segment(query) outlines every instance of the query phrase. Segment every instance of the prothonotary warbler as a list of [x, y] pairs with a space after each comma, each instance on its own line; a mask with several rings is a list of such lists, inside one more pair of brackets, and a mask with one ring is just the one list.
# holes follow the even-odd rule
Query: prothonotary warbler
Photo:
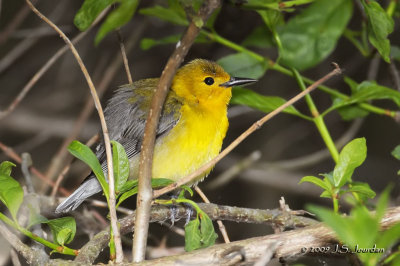
[[[231, 97], [231, 86], [242, 85], [256, 81], [255, 79], [230, 77], [217, 63], [201, 59], [195, 59], [178, 70], [174, 78], [163, 108], [157, 131], [152, 172], [154, 178], [164, 178], [176, 181], [197, 169], [217, 155], [220, 151], [228, 127], [227, 106]], [[152, 96], [158, 84], [158, 78], [138, 80], [132, 84], [120, 87], [109, 101], [105, 111], [105, 117], [111, 139], [119, 142], [124, 146], [130, 162], [130, 178], [138, 178], [139, 159], [142, 139]], [[76, 191], [57, 207], [56, 213], [67, 212], [74, 210], [87, 198], [102, 190], [100, 184], [92, 173]], [[102, 164], [104, 172], [107, 172], [104, 144], [99, 144], [95, 153]], [[209, 171], [197, 177], [193, 184], [198, 182], [208, 175]]]

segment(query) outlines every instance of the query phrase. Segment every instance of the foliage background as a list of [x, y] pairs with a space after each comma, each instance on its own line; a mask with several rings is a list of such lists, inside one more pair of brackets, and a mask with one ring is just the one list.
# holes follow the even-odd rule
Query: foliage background
[[[213, 203], [256, 208], [277, 208], [280, 197], [284, 196], [291, 209], [303, 209], [305, 203], [331, 204], [328, 199], [318, 198], [321, 190], [310, 184], [297, 184], [303, 176], [329, 172], [334, 166], [333, 160], [328, 156], [311, 165], [289, 169], [282, 168], [282, 162], [304, 157], [325, 148], [325, 146], [315, 126], [310, 122], [282, 113], [256, 132], [219, 164], [205, 182], [200, 185]], [[89, 95], [86, 83], [81, 72], [72, 55], [68, 51], [33, 88], [13, 113], [0, 122], [0, 141], [19, 152], [30, 152], [36, 167], [45, 172], [63, 140], [69, 135], [72, 127]], [[64, 43], [30, 11], [27, 17], [0, 47], [0, 109], [5, 109], [32, 76]], [[400, 130], [398, 123], [386, 116], [371, 114], [361, 122], [344, 122], [337, 113], [333, 112], [326, 117], [326, 124], [334, 140], [340, 139], [354, 123], [360, 123], [354, 137], [366, 137], [368, 153], [365, 163], [357, 169], [353, 180], [367, 182], [378, 194], [389, 182], [395, 185], [391, 195], [391, 204], [399, 205], [399, 188], [397, 172], [400, 163], [389, 154], [399, 142]], [[174, 48], [174, 44], [156, 46], [146, 51], [140, 48], [140, 40], [147, 38], [158, 39], [182, 32], [184, 28], [152, 17], [136, 14], [133, 19], [121, 29], [125, 41], [135, 35], [136, 43], [132, 51], [128, 52], [128, 58], [134, 80], [158, 76]], [[301, 72], [305, 76], [316, 80], [331, 69], [330, 62], [337, 62], [345, 71], [345, 75], [358, 82], [367, 80], [370, 69], [378, 71], [375, 79], [380, 85], [395, 88], [387, 63], [373, 55], [364, 58], [348, 39], [341, 37], [332, 53], [318, 65]], [[215, 29], [218, 34], [235, 43], [242, 43], [253, 29], [264, 24], [261, 18], [253, 11], [225, 2], [215, 23]], [[115, 57], [119, 55], [119, 46], [116, 34], [110, 33], [98, 46], [93, 45], [96, 31], [92, 31], [76, 46], [97, 85]], [[80, 33], [72, 23], [75, 15], [83, 1], [40, 1], [35, 5], [45, 14], [49, 14], [55, 23], [63, 28], [69, 37]], [[261, 94], [278, 96], [288, 99], [300, 91], [295, 79], [269, 69], [251, 89]], [[262, 112], [243, 107], [233, 107], [230, 111], [230, 127], [224, 143], [228, 144], [264, 114]], [[261, 158], [239, 174], [229, 183], [218, 189], [207, 189], [207, 183], [255, 151], [261, 151]], [[212, 42], [195, 44], [184, 61], [198, 58], [217, 60], [234, 52], [227, 47]], [[272, 232], [270, 228], [263, 226], [227, 223], [227, 230], [232, 240], [236, 240]], [[2, 32], [26, 3], [22, 1], [6, 0], [1, 3], [0, 28]], [[75, 162], [63, 186], [71, 190], [80, 184], [88, 170], [83, 164]], [[99, 131], [98, 115], [93, 113], [82, 129], [78, 139], [83, 142]], [[104, 104], [118, 86], [128, 82], [121, 64], [101, 100]], [[183, 240], [158, 225], [153, 225], [152, 232], [157, 239], [166, 234], [171, 245], [183, 244]], [[15, 60], [7, 63], [6, 58], [14, 48], [27, 38], [35, 41]], [[312, 96], [319, 109], [323, 110], [330, 106], [332, 99], [325, 93], [316, 90]], [[359, 30], [363, 17], [359, 7], [354, 1], [353, 13], [349, 23], [350, 29]], [[340, 76], [328, 82], [329, 86], [347, 94], [351, 91]], [[252, 47], [253, 51], [275, 60], [278, 56], [276, 47], [260, 48]], [[50, 35], [27, 37], [36, 28], [46, 28]], [[398, 26], [395, 22], [394, 33], [390, 35], [391, 45], [399, 45]], [[375, 106], [396, 110], [396, 106], [391, 101], [378, 101]], [[153, 6], [164, 1], [142, 1], [137, 9]], [[306, 103], [302, 101], [295, 106], [304, 113], [308, 114]], [[284, 13], [285, 20], [289, 19], [305, 7], [296, 7], [296, 13]], [[1, 257], [6, 264], [8, 257], [8, 252], [5, 248]], [[92, 229], [96, 227], [81, 224], [78, 228]], [[9, 159], [4, 153], [0, 152], [0, 161]], [[47, 192], [39, 189], [44, 186], [39, 180], [37, 184], [38, 191]], [[384, 7], [390, 1], [380, 1]], [[14, 176], [18, 179], [22, 175], [17, 172]], [[49, 211], [48, 216], [54, 215]]]

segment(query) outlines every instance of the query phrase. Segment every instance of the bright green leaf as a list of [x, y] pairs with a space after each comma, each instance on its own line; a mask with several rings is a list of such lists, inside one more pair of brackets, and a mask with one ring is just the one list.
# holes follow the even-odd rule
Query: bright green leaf
[[91, 168], [93, 172], [96, 176], [107, 198], [108, 198], [109, 194], [109, 191], [108, 184], [105, 178], [103, 171], [99, 162], [96, 156], [90, 148], [78, 141], [74, 140], [75, 141], [72, 141], [68, 147], [68, 151], [74, 156], [84, 162]]
[[121, 196], [120, 196], [117, 204], [116, 207], [117, 208], [119, 207], [121, 203], [130, 197], [137, 194], [138, 190], [138, 187], [134, 187], [133, 189], [129, 190], [128, 191], [121, 194]]
[[353, 182], [347, 191], [352, 192], [354, 192], [362, 195], [368, 198], [373, 198], [377, 195], [376, 194], [370, 187], [368, 183], [354, 182]]
[[74, 19], [74, 23], [77, 28], [82, 31], [86, 30], [103, 10], [113, 3], [117, 1], [115, 0], [85, 0], [83, 4], [76, 14]]
[[339, 158], [333, 172], [333, 178], [335, 187], [342, 187], [346, 183], [350, 181], [353, 173], [355, 169], [363, 163], [366, 157], [367, 150], [365, 138], [359, 138], [353, 140], [346, 145], [339, 154]]
[[95, 41], [96, 46], [109, 32], [110, 32], [124, 25], [129, 22], [133, 15], [137, 7], [139, 0], [119, 0], [120, 5], [109, 14], [104, 22], [101, 26], [96, 36]]
[[305, 176], [300, 180], [299, 184], [306, 182], [312, 183], [318, 186], [327, 191], [331, 189], [324, 181], [317, 177], [313, 176]]
[[7, 161], [5, 161], [0, 164], [0, 174], [7, 175], [7, 176], [11, 176], [12, 168], [16, 166], [14, 163]]
[[224, 69], [226, 71], [231, 75], [237, 77], [243, 77], [252, 78], [256, 79], [262, 77], [266, 71], [268, 67], [267, 62], [258, 60], [248, 54], [244, 53], [237, 53], [226, 56], [222, 58], [217, 61]]
[[298, 15], [294, 17], [284, 26], [278, 28], [278, 32], [282, 45], [280, 52], [282, 60], [288, 66], [293, 67], [299, 70], [303, 70], [314, 66], [326, 58], [334, 49], [338, 40], [347, 26], [352, 14], [353, 5], [352, 1], [344, 0], [318, 0], [306, 8]]
[[52, 232], [54, 241], [55, 241], [60, 245], [64, 245], [70, 243], [74, 238], [76, 231], [76, 223], [74, 218], [70, 217], [63, 217], [61, 218], [49, 220], [45, 222], [44, 223], [48, 224]]
[[[21, 204], [22, 204], [24, 194], [22, 189], [19, 183], [14, 179], [11, 176], [3, 174], [0, 173], [0, 199], [6, 206], [9, 210], [14, 221], [17, 221], [17, 213]], [[10, 170], [11, 165], [8, 165], [9, 167], [3, 167], [5, 168], [5, 172], [9, 172]]]
[[[232, 91], [233, 95], [231, 100], [231, 104], [245, 105], [264, 112], [268, 113], [274, 110], [286, 102], [286, 100], [282, 98], [275, 96], [267, 96], [261, 95], [251, 90], [246, 89], [239, 87], [233, 87]], [[293, 114], [291, 115], [303, 116], [297, 109], [292, 106], [289, 106], [283, 110], [284, 113]]]
[[198, 249], [202, 247], [201, 240], [201, 233], [199, 229], [200, 223], [199, 219], [197, 219], [190, 221], [185, 227], [185, 250], [189, 252]]
[[390, 63], [390, 42], [387, 36], [393, 31], [394, 27], [394, 21], [376, 1], [372, 0], [367, 1], [363, 0], [362, 3], [366, 14], [368, 19], [368, 23], [367, 27], [368, 33], [368, 38], [370, 42], [378, 51], [386, 62]]
[[128, 179], [129, 175], [129, 161], [124, 148], [121, 144], [115, 141], [111, 141], [111, 142], [113, 146], [113, 165], [115, 184], [115, 191], [118, 192], [121, 190]]
[[215, 233], [213, 224], [210, 218], [203, 212], [199, 213], [200, 221], [201, 241], [202, 246], [203, 248], [211, 246], [215, 244], [215, 241], [218, 237], [219, 236]]

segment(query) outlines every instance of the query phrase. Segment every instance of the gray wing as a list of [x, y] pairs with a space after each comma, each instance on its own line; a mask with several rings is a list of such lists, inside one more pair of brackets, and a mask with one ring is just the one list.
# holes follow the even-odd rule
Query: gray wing
[[[138, 81], [130, 85], [124, 85], [118, 89], [109, 101], [105, 110], [105, 117], [111, 140], [117, 141], [123, 145], [125, 149], [129, 159], [137, 155], [140, 151], [145, 125], [148, 113], [150, 107], [151, 97], [158, 83], [158, 79], [148, 79]], [[162, 138], [162, 136], [170, 131], [176, 124], [180, 117], [179, 112], [181, 105], [180, 100], [171, 90], [164, 104], [168, 108], [163, 108], [156, 134], [156, 139]], [[104, 171], [105, 159], [105, 151], [103, 143], [98, 145], [96, 154], [102, 164]]]

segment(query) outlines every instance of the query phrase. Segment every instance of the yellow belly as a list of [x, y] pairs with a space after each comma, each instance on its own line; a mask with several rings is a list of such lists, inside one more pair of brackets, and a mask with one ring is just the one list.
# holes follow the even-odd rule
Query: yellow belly
[[[182, 116], [177, 124], [167, 135], [156, 141], [153, 164], [153, 178], [166, 178], [176, 181], [191, 173], [216, 156], [220, 151], [228, 126], [228, 122], [226, 114], [226, 107], [221, 110], [217, 113], [212, 109], [203, 110], [193, 109], [187, 106], [182, 106]], [[138, 169], [138, 156], [131, 161], [131, 176], [137, 179]], [[212, 170], [211, 169], [198, 177], [193, 183], [200, 181]]]

